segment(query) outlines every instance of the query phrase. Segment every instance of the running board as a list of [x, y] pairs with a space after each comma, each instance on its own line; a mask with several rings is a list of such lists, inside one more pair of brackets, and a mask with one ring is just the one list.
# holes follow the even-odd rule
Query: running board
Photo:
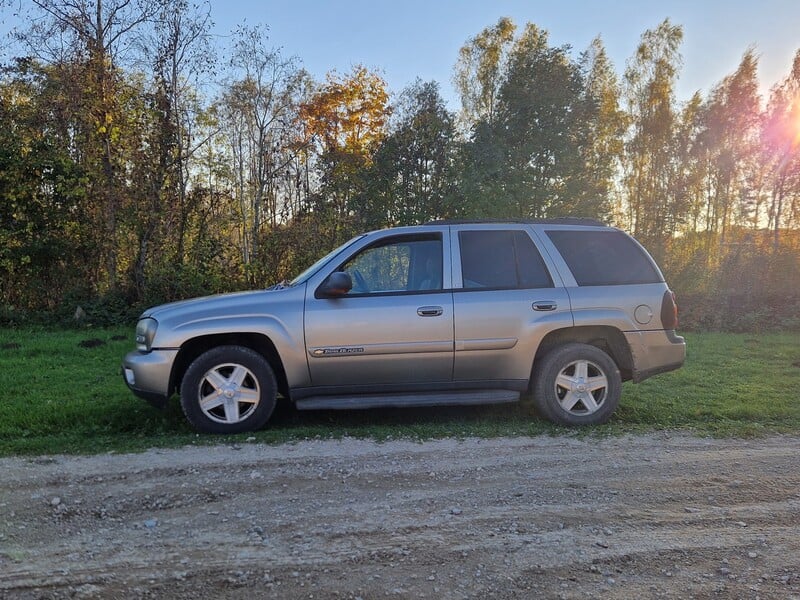
[[420, 407], [441, 406], [494, 404], [515, 402], [520, 400], [520, 392], [508, 390], [467, 390], [463, 391], [403, 394], [332, 396], [313, 396], [297, 400], [295, 404], [298, 410], [323, 410]]

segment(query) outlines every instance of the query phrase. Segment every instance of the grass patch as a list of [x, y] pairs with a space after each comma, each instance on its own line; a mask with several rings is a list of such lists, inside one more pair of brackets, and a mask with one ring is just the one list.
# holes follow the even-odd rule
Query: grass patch
[[425, 439], [447, 437], [490, 437], [549, 434], [599, 435], [662, 430], [684, 430], [713, 435], [750, 436], [772, 433], [800, 433], [800, 405], [794, 392], [800, 384], [800, 336], [789, 334], [689, 334], [689, 352], [686, 367], [676, 372], [662, 375], [638, 385], [625, 384], [621, 406], [609, 425], [577, 432], [553, 426], [537, 417], [529, 402], [503, 406], [381, 410], [299, 412], [282, 402], [267, 427], [260, 432], [235, 436], [198, 435], [188, 427], [176, 400], [163, 412], [134, 397], [126, 388], [118, 371], [122, 356], [133, 347], [131, 329], [60, 331], [0, 329], [0, 388], [5, 391], [0, 402], [0, 455], [120, 452], [191, 444], [240, 443], [252, 438], [261, 443], [276, 443], [318, 438], [358, 437], [384, 440], [392, 438]]
[[793, 334], [736, 334], [710, 333], [688, 335], [687, 363], [680, 371], [654, 378], [638, 385], [626, 384], [615, 424], [651, 428], [684, 428], [712, 434], [741, 436], [765, 433], [800, 433], [800, 404], [794, 391], [800, 383], [800, 369], [794, 365], [800, 355], [800, 336]]

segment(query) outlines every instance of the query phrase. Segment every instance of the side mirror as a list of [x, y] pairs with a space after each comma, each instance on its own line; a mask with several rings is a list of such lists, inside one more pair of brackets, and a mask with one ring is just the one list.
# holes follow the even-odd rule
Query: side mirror
[[321, 284], [317, 291], [317, 297], [326, 298], [337, 298], [342, 297], [349, 293], [353, 285], [351, 276], [346, 272], [334, 272]]

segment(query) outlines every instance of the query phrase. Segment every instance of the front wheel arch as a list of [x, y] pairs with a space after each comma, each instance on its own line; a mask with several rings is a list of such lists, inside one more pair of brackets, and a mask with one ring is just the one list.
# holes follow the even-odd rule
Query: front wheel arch
[[266, 359], [273, 371], [277, 382], [278, 392], [285, 397], [289, 396], [288, 381], [282, 361], [276, 347], [270, 338], [263, 334], [242, 332], [206, 335], [190, 339], [183, 343], [175, 360], [170, 377], [169, 395], [175, 392], [180, 392], [180, 386], [186, 371], [192, 363], [202, 354], [216, 347], [229, 345], [246, 347], [259, 354]]

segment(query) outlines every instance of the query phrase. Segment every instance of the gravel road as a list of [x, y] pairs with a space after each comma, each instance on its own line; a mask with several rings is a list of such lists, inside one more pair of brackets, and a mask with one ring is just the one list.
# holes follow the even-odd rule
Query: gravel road
[[0, 459], [0, 598], [289, 598], [782, 598], [800, 598], [800, 437], [781, 437], [753, 440], [716, 440], [657, 434], [604, 439], [534, 438], [449, 440], [426, 442], [313, 441], [279, 446], [248, 444], [151, 451], [143, 454]]

